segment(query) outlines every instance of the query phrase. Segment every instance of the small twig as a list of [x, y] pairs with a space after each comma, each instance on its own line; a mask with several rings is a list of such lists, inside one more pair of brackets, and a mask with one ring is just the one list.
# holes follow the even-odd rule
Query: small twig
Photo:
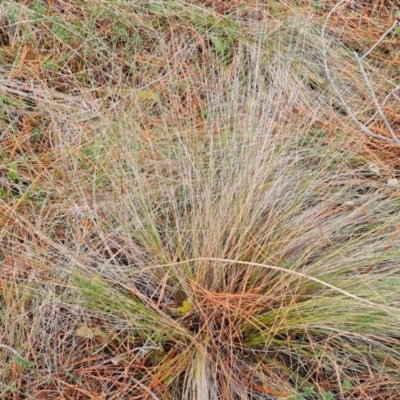
[[[395, 88], [386, 96], [381, 105], [381, 107], [384, 107], [388, 101], [390, 97], [391, 96], [392, 96], [398, 101], [400, 101], [400, 98], [394, 93], [400, 89], [400, 85]], [[367, 125], [373, 121], [379, 112], [377, 110], [369, 120], [365, 122], [365, 125]]]
[[362, 58], [360, 58], [355, 52], [355, 56], [368, 90], [371, 97], [380, 116], [384, 122], [392, 138], [394, 143], [399, 144], [400, 144], [400, 140], [397, 138], [395, 134], [380, 105], [377, 99], [374, 91], [371, 85], [367, 74], [362, 63]]
[[[399, 140], [395, 135], [393, 138], [391, 126], [389, 131], [391, 132], [392, 139], [373, 133], [367, 126], [359, 121], [354, 115], [354, 112], [350, 108], [333, 80], [330, 70], [328, 66], [328, 58], [327, 56], [328, 50], [332, 42], [330, 42], [327, 46], [325, 34], [327, 27], [329, 21], [333, 13], [342, 5], [349, 0], [340, 0], [332, 9], [327, 16], [321, 30], [322, 48], [323, 59], [325, 71], [330, 84], [334, 90], [340, 101], [342, 105], [351, 119], [360, 129], [362, 133], [374, 138], [390, 143], [400, 144]], [[369, 54], [375, 46], [365, 54]], [[378, 103], [378, 112], [382, 112], [380, 109]], [[381, 37], [380, 41], [382, 41], [386, 34], [382, 37]], [[387, 121], [388, 122], [386, 118], [385, 125]], [[392, 27], [396, 26], [394, 24]]]
[[396, 20], [395, 20], [391, 27], [387, 30], [375, 44], [371, 47], [369, 51], [364, 54], [361, 58], [362, 59], [363, 59], [369, 55], [383, 40], [396, 26], [398, 21]]

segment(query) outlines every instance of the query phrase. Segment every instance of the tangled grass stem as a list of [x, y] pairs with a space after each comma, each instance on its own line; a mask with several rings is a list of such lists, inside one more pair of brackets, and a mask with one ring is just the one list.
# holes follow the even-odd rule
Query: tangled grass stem
[[21, 354], [17, 351], [12, 347], [8, 345], [2, 344], [0, 342], [0, 348], [3, 349], [7, 350], [11, 352], [18, 358], [23, 360], [24, 358], [20, 355]]
[[237, 260], [217, 258], [200, 257], [178, 262], [159, 265], [151, 266], [142, 269], [144, 270], [148, 270], [156, 268], [162, 268], [176, 266], [190, 263], [200, 261], [220, 262], [236, 264], [240, 264], [249, 266], [265, 268], [290, 274], [313, 281], [331, 289], [337, 292], [354, 299], [360, 302], [368, 305], [374, 308], [378, 308], [383, 311], [391, 315], [396, 316], [397, 314], [380, 305], [370, 301], [361, 298], [357, 296], [319, 279], [303, 273], [297, 271], [275, 266], [252, 262]]

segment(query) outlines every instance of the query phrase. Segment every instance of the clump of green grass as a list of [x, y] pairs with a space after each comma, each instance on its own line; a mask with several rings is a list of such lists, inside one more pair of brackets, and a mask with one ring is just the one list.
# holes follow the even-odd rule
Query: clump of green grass
[[[31, 69], [13, 66], [13, 74], [0, 81], [10, 111], [22, 102], [21, 114], [2, 113], [2, 125], [11, 127], [2, 141], [4, 196], [0, 201], [1, 323], [4, 327], [0, 336], [0, 397], [23, 397], [182, 399], [273, 399], [394, 398], [400, 394], [400, 347], [396, 265], [400, 259], [397, 186], [388, 182], [396, 173], [363, 148], [361, 139], [330, 107], [333, 91], [325, 74], [319, 28], [281, 6], [285, 23], [269, 19], [269, 29], [250, 12], [222, 16], [216, 11], [193, 4], [155, 2], [142, 6], [119, 4], [102, 7], [94, 1], [84, 7], [84, 19], [74, 3], [62, 17], [49, 12], [39, 1], [21, 6], [9, 1], [14, 10], [2, 32], [35, 27], [37, 45], [32, 47], [40, 63], [23, 54]], [[325, 55], [336, 70], [345, 59], [346, 50], [333, 48]], [[41, 74], [28, 89], [21, 87], [17, 73], [33, 73]], [[39, 54], [40, 47], [54, 45], [52, 59]], [[11, 191], [25, 179], [24, 191]], [[270, 14], [278, 19], [278, 5]], [[24, 17], [31, 14], [31, 27]]]

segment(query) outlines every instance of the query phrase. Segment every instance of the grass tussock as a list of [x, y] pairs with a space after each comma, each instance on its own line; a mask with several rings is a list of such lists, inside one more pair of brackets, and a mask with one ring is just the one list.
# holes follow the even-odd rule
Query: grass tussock
[[[399, 217], [398, 108], [397, 56], [389, 50], [400, 36], [392, 3], [331, 3], [231, 2], [48, 2], [25, 0], [0, 3], [0, 307], [0, 398], [9, 399], [337, 399], [397, 399], [400, 395], [399, 279], [397, 268], [400, 257]], [[356, 17], [372, 22], [368, 32], [354, 22]]]

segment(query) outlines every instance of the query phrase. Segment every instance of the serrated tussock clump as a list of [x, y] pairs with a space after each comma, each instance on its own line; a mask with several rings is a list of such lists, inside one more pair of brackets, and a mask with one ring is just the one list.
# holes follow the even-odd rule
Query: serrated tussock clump
[[[17, 118], [12, 112], [1, 116], [13, 126], [3, 143], [4, 166], [0, 167], [2, 216], [0, 264], [1, 305], [0, 362], [0, 398], [128, 399], [394, 399], [400, 395], [400, 346], [397, 266], [400, 254], [398, 189], [394, 170], [366, 149], [351, 123], [332, 111], [338, 100], [325, 75], [322, 47], [317, 28], [299, 15], [269, 21], [267, 28], [245, 7], [234, 19], [222, 17], [214, 10], [181, 3], [110, 7], [107, 14], [95, 7], [86, 10], [86, 26], [72, 19], [79, 11], [71, 6], [66, 20], [50, 18], [38, 4], [22, 9], [13, 17], [36, 16], [36, 41], [46, 20], [61, 53], [72, 47], [86, 49], [85, 58], [44, 65], [41, 77], [54, 85], [48, 88], [38, 79], [29, 91], [15, 84], [17, 79], [1, 82], [9, 97], [5, 103], [11, 110], [19, 99], [26, 107]], [[332, 48], [326, 58], [338, 70], [344, 49]], [[91, 53], [85, 38], [92, 28], [98, 45]], [[110, 29], [109, 20], [116, 22], [120, 41], [113, 41]], [[62, 75], [77, 90], [70, 94], [63, 86]], [[135, 37], [136, 45], [128, 50], [128, 37]], [[131, 25], [123, 17], [122, 10], [131, 17]]]

